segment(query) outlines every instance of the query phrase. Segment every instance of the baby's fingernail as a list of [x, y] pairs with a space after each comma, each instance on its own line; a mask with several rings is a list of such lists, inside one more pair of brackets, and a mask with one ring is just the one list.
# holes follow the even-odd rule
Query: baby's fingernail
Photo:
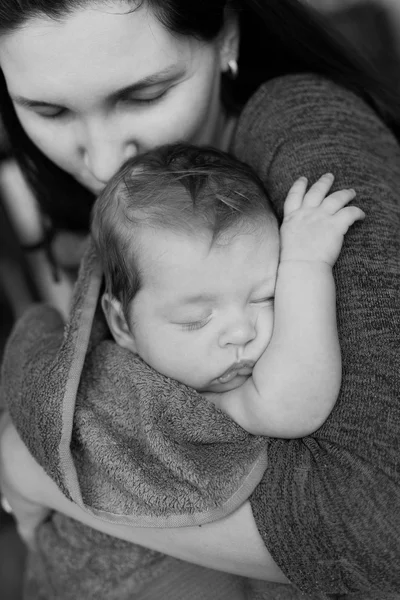
[[334, 178], [334, 175], [331, 173], [328, 173], [324, 174], [324, 178], [325, 177], [332, 179]]

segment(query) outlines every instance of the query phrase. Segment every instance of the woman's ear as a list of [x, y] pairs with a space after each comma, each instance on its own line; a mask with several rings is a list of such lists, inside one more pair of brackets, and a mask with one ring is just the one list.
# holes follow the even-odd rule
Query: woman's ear
[[136, 354], [137, 353], [135, 340], [124, 314], [120, 301], [106, 293], [102, 297], [101, 302], [102, 308], [110, 330], [116, 343], [120, 346], [127, 349]]
[[237, 12], [228, 8], [225, 12], [225, 18], [224, 25], [220, 34], [220, 67], [222, 72], [225, 72], [229, 70], [229, 61], [238, 61], [240, 36], [239, 18]]

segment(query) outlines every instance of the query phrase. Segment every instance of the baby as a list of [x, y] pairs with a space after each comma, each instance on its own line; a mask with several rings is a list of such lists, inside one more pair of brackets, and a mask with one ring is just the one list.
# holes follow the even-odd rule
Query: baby
[[[223, 517], [246, 500], [265, 469], [265, 440], [247, 435], [195, 393], [182, 403], [181, 384], [194, 388], [252, 434], [289, 438], [306, 436], [321, 426], [334, 406], [341, 383], [341, 362], [335, 316], [335, 292], [332, 270], [348, 227], [365, 215], [358, 208], [345, 206], [356, 195], [352, 189], [329, 194], [334, 177], [325, 174], [308, 191], [304, 177], [294, 183], [285, 202], [281, 229], [262, 184], [250, 167], [217, 150], [178, 145], [163, 147], [128, 161], [110, 182], [93, 207], [92, 231], [105, 276], [105, 291], [100, 300], [115, 343], [107, 337], [90, 345], [77, 383], [77, 360], [73, 370], [73, 390], [68, 388], [64, 415], [69, 411], [72, 455], [63, 468], [83, 499], [100, 516], [112, 521], [122, 515], [135, 526], [182, 526], [205, 523]], [[23, 501], [18, 530], [37, 528], [29, 557], [27, 582], [37, 598], [37, 589], [52, 589], [49, 598], [165, 598], [164, 589], [178, 598], [261, 598], [259, 585], [226, 573], [206, 570], [100, 534], [54, 513], [45, 522], [46, 508]], [[51, 348], [58, 353], [60, 341], [71, 335], [70, 326], [54, 329], [55, 314], [49, 311]], [[263, 585], [263, 598], [277, 597], [268, 582]], [[87, 304], [77, 304], [84, 317], [88, 321]], [[73, 350], [81, 353], [72, 328]], [[192, 406], [185, 419], [180, 416], [187, 406]], [[83, 561], [77, 577], [77, 557]]]
[[335, 314], [335, 291], [332, 268], [340, 252], [344, 235], [352, 224], [366, 216], [359, 208], [346, 206], [355, 196], [354, 190], [342, 190], [328, 195], [333, 182], [333, 175], [325, 174], [307, 191], [307, 180], [301, 177], [292, 186], [285, 201], [283, 222], [280, 228], [262, 183], [251, 169], [234, 158], [213, 149], [175, 145], [164, 147], [128, 161], [108, 185], [95, 204], [92, 221], [92, 232], [105, 273], [106, 290], [102, 298], [103, 310], [116, 343], [138, 355], [153, 369], [198, 390], [251, 434], [288, 438], [302, 437], [318, 429], [330, 414], [338, 395], [341, 381], [341, 361]]

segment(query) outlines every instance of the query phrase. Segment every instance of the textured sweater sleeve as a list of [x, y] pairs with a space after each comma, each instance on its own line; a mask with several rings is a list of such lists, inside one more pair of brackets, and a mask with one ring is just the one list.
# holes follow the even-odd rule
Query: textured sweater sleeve
[[342, 252], [334, 270], [337, 289], [338, 324], [343, 361], [343, 380], [338, 402], [326, 423], [311, 436], [298, 440], [271, 439], [267, 471], [251, 499], [253, 513], [266, 546], [287, 577], [303, 591], [310, 593], [318, 590], [327, 594], [342, 594], [366, 590], [400, 592], [400, 191], [400, 152], [396, 141], [371, 109], [351, 93], [325, 80], [305, 75], [281, 78], [264, 85], [250, 102], [240, 120], [235, 150], [238, 156], [255, 167], [265, 182], [272, 201], [280, 214], [286, 193], [296, 177], [304, 175], [312, 181], [325, 172], [333, 172], [336, 177], [335, 188], [354, 187], [357, 192], [356, 204], [366, 212], [366, 221], [354, 225], [347, 234]]

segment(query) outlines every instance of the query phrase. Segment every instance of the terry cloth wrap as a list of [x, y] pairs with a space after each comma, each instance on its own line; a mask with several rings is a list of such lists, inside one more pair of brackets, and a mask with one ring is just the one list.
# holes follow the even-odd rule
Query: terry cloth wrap
[[[239, 507], [260, 481], [266, 465], [267, 438], [251, 436], [194, 390], [162, 375], [110, 339], [98, 303], [103, 276], [91, 241], [82, 262], [75, 292], [70, 319], [66, 328], [56, 310], [42, 304], [27, 311], [16, 326], [8, 343], [2, 377], [3, 390], [8, 399], [11, 416], [15, 422], [29, 424], [29, 437], [33, 438], [28, 445], [36, 459], [69, 498], [86, 510], [109, 521], [144, 527], [163, 527], [197, 525], [219, 519]], [[19, 397], [13, 393], [17, 383]]]
[[[70, 319], [65, 327], [57, 310], [45, 305], [33, 306], [17, 323], [8, 342], [2, 370], [2, 395], [7, 398], [11, 415], [33, 455], [68, 498], [89, 512], [108, 521], [150, 527], [199, 525], [221, 518], [241, 505], [260, 480], [266, 465], [267, 438], [251, 436], [193, 390], [159, 374], [131, 353], [111, 341], [98, 301], [101, 293], [102, 274], [93, 244], [90, 240], [75, 288]], [[110, 537], [76, 523], [62, 515], [55, 514], [37, 530], [37, 551], [29, 555], [24, 599], [72, 600], [78, 597], [108, 600], [112, 598], [161, 598], [211, 600], [218, 588], [220, 598], [241, 600], [250, 584], [241, 578], [188, 564]]]

